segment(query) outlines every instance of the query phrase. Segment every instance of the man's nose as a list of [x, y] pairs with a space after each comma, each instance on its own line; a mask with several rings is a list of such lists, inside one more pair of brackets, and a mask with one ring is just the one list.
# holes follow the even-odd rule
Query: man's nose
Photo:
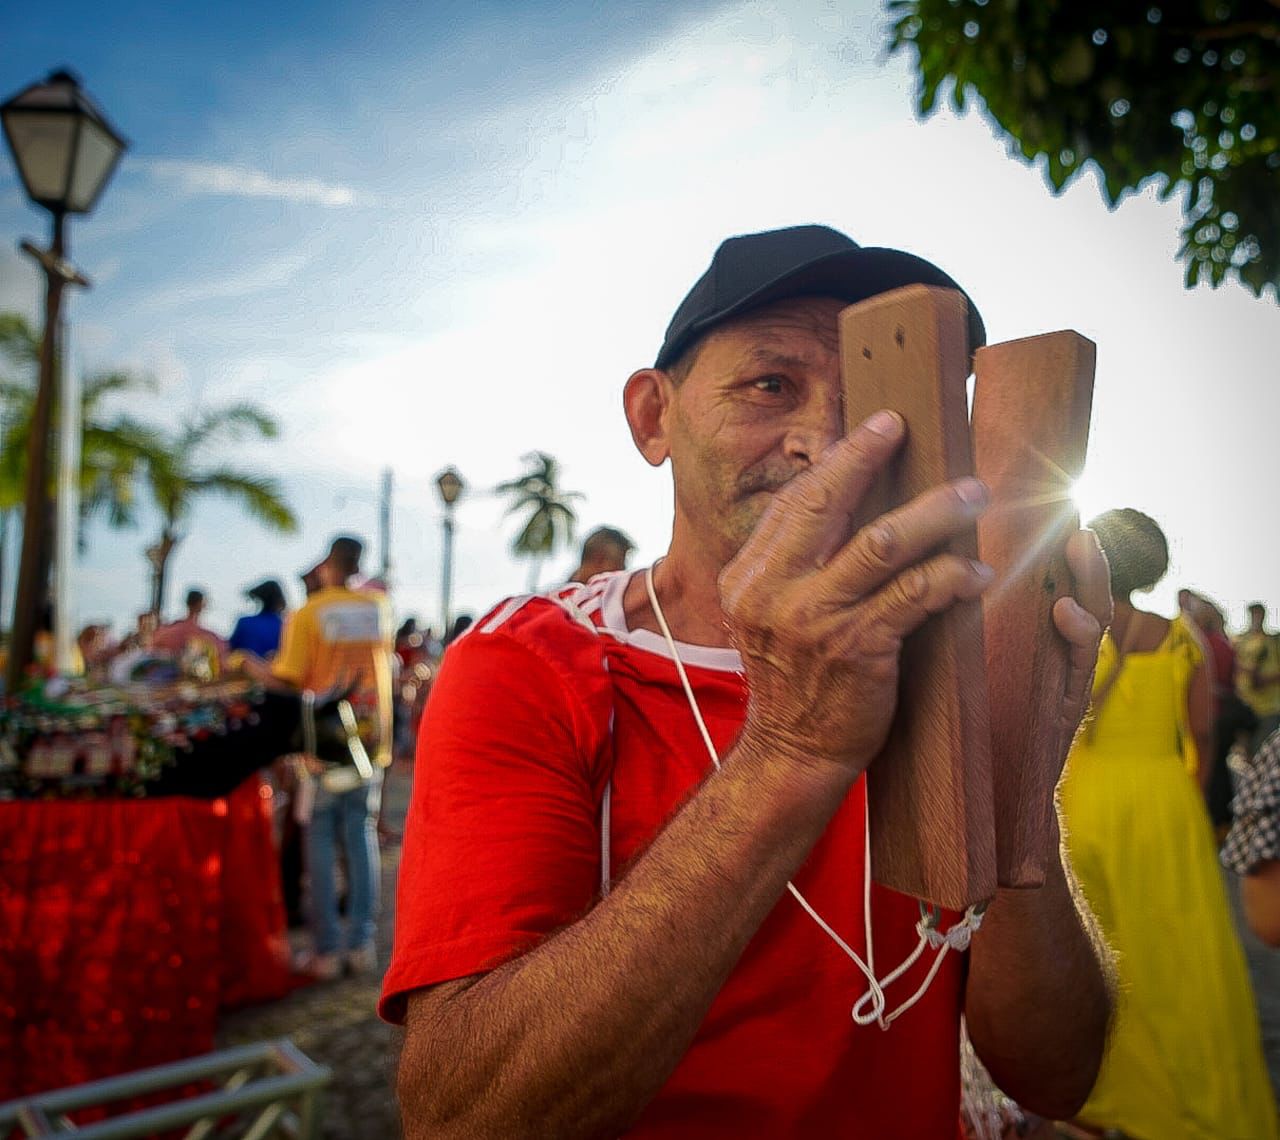
[[806, 465], [813, 463], [826, 449], [843, 435], [843, 416], [839, 396], [814, 397], [794, 413], [787, 427], [783, 443], [784, 452], [790, 458]]

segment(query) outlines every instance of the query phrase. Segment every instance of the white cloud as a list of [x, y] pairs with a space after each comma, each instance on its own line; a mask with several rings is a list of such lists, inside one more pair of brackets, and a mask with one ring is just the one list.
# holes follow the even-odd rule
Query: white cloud
[[352, 188], [312, 178], [282, 178], [257, 170], [225, 164], [190, 160], [144, 159], [139, 164], [155, 177], [176, 182], [182, 191], [189, 194], [272, 199], [332, 207], [345, 207], [357, 204], [360, 198]]
[[[375, 296], [336, 275], [331, 288], [360, 320], [333, 345], [291, 328], [288, 307], [241, 306], [248, 357], [192, 358], [190, 382], [172, 344], [156, 339], [139, 356], [177, 394], [218, 402], [239, 394], [268, 403], [284, 422], [285, 438], [269, 447], [254, 443], [245, 458], [311, 492], [296, 492], [305, 533], [287, 544], [228, 513], [202, 514], [174, 575], [199, 575], [229, 607], [248, 569], [298, 565], [338, 527], [374, 532], [378, 469], [396, 469], [398, 605], [432, 615], [437, 603], [440, 525], [431, 477], [454, 462], [474, 489], [459, 514], [456, 608], [480, 609], [525, 579], [505, 554], [511, 526], [484, 488], [516, 473], [521, 453], [541, 447], [563, 461], [565, 487], [587, 491], [581, 523], [615, 522], [634, 534], [643, 560], [660, 554], [670, 529], [670, 476], [647, 469], [628, 441], [619, 395], [627, 371], [650, 361], [672, 310], [723, 235], [802, 221], [829, 221], [864, 243], [902, 246], [934, 259], [964, 282], [981, 306], [994, 341], [1070, 326], [1099, 342], [1090, 509], [1129, 504], [1151, 510], [1165, 524], [1180, 555], [1168, 588], [1190, 581], [1236, 607], [1269, 589], [1277, 542], [1264, 525], [1274, 494], [1264, 466], [1280, 405], [1271, 362], [1280, 355], [1274, 305], [1252, 302], [1238, 289], [1184, 292], [1175, 262], [1177, 207], [1143, 195], [1107, 212], [1090, 177], [1052, 199], [1039, 172], [1009, 158], [983, 118], [942, 112], [922, 124], [914, 121], [908, 60], [883, 60], [879, 5], [747, 0], [681, 26], [663, 41], [594, 75], [570, 76], [552, 93], [519, 88], [499, 112], [459, 106], [438, 125], [458, 161], [438, 171], [415, 157], [426, 128], [416, 116], [371, 174], [386, 197], [405, 199], [388, 217], [403, 240], [394, 258], [337, 232], [356, 212], [326, 213], [332, 248], [384, 259]], [[190, 193], [235, 194], [338, 206], [356, 203], [345, 187], [198, 162], [151, 163], [147, 169]], [[217, 282], [193, 281], [161, 315], [181, 330], [200, 317], [195, 301], [276, 288], [304, 268], [286, 252], [237, 266]]]
[[183, 282], [171, 285], [153, 299], [153, 303], [160, 308], [189, 305], [205, 301], [240, 297], [285, 285], [292, 281], [307, 263], [307, 255], [300, 251], [280, 254], [245, 267], [242, 271], [219, 278]]

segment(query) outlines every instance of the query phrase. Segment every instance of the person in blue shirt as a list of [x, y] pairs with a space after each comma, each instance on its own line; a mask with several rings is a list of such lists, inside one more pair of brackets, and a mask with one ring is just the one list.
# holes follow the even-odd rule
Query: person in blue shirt
[[230, 638], [230, 649], [248, 652], [264, 659], [270, 659], [279, 648], [283, 623], [283, 616], [287, 603], [280, 583], [274, 579], [267, 579], [246, 591], [246, 595], [260, 603], [259, 613], [239, 617]]

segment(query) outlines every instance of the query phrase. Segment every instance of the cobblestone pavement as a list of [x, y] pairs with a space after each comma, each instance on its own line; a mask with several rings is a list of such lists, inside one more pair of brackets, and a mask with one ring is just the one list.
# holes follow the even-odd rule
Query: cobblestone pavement
[[[374, 1011], [381, 978], [372, 976], [308, 985], [282, 1000], [225, 1014], [220, 1019], [217, 1048], [288, 1036], [308, 1057], [333, 1069], [333, 1080], [326, 1091], [323, 1136], [329, 1140], [397, 1140], [402, 1134], [393, 1088], [395, 1062], [401, 1032], [380, 1021]], [[379, 963], [385, 968], [391, 948], [395, 892], [400, 852], [399, 844], [381, 847], [382, 901], [377, 938]], [[402, 832], [411, 783], [411, 766], [399, 761], [389, 769], [384, 787], [384, 823], [398, 833]], [[296, 949], [306, 948], [305, 932], [290, 932]]]

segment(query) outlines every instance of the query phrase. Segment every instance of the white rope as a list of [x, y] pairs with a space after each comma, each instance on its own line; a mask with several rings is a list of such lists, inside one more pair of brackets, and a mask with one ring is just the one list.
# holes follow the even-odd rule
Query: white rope
[[611, 780], [606, 783], [602, 799], [600, 832], [601, 836], [601, 849], [600, 856], [601, 878], [600, 887], [601, 897], [607, 897], [611, 891], [611, 809], [612, 785]]
[[[866, 961], [827, 923], [790, 880], [786, 888], [809, 916], [853, 962], [866, 979], [868, 988], [851, 1009], [851, 1018], [860, 1026], [877, 1023], [883, 1031], [922, 998], [936, 976], [948, 952], [953, 949], [963, 951], [968, 948], [972, 933], [980, 927], [986, 903], [969, 908], [963, 919], [944, 933], [937, 929], [937, 912], [922, 907], [922, 919], [915, 925], [920, 940], [899, 966], [879, 980], [875, 974], [871, 911], [871, 855], [868, 799], [864, 794], [864, 837], [863, 906]], [[649, 602], [672, 658], [690, 708], [715, 770], [721, 771], [720, 758], [708, 730], [656, 593], [653, 581], [653, 567], [649, 566], [644, 575]], [[905, 974], [921, 956], [927, 946], [939, 951], [926, 977], [914, 994], [887, 1015], [884, 989]]]

